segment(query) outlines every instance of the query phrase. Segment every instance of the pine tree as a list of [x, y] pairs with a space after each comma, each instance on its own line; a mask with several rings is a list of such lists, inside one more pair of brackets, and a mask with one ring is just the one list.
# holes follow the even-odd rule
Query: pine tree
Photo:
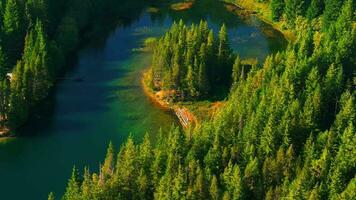
[[173, 185], [172, 198], [174, 200], [178, 200], [185, 199], [186, 197], [186, 181], [185, 174], [182, 170], [182, 167], [180, 166], [178, 166], [178, 172], [175, 177], [173, 181]]
[[237, 165], [233, 166], [232, 165], [230, 162], [227, 168], [225, 168], [223, 175], [224, 181], [229, 194], [231, 195], [232, 199], [240, 199], [242, 195], [241, 196], [242, 190], [242, 185], [240, 169]]
[[44, 32], [42, 23], [38, 20], [33, 30], [32, 37], [33, 41], [31, 41], [31, 37], [25, 47], [24, 62], [25, 70], [29, 69], [31, 74], [30, 74], [33, 79], [33, 83], [27, 84], [27, 87], [31, 87], [32, 94], [29, 96], [32, 97], [33, 102], [30, 101], [31, 104], [38, 102], [46, 97], [52, 85], [51, 78], [51, 73], [52, 69], [51, 68], [49, 54], [48, 50], [47, 37]]
[[302, 11], [303, 5], [303, 0], [286, 0], [285, 5], [285, 11], [284, 11], [289, 25], [292, 27], [296, 26], [295, 25], [295, 21], [297, 17], [297, 16], [302, 15], [303, 9]]
[[[231, 49], [230, 49], [228, 40], [227, 29], [225, 24], [223, 24], [219, 32], [219, 36], [218, 53], [218, 57], [217, 57], [219, 64], [221, 68], [226, 66], [227, 63], [225, 62], [228, 60], [231, 53]], [[222, 68], [218, 71], [223, 72]]]
[[281, 18], [284, 11], [284, 7], [285, 5], [284, 0], [271, 0], [270, 4], [270, 8], [272, 12], [272, 20], [277, 21], [281, 19], [279, 18]]
[[246, 198], [254, 198], [254, 199], [258, 198], [259, 190], [259, 184], [258, 179], [259, 177], [258, 162], [257, 158], [254, 158], [249, 161], [244, 171], [243, 182], [246, 187], [247, 191], [245, 195], [246, 195]]
[[313, 19], [319, 16], [323, 13], [324, 9], [324, 1], [322, 0], [311, 0], [311, 3], [307, 11], [307, 15], [309, 19]]
[[198, 82], [199, 92], [201, 95], [202, 96], [206, 96], [208, 93], [210, 87], [209, 86], [208, 80], [207, 73], [206, 65], [204, 61], [202, 61], [199, 66]]
[[105, 179], [108, 176], [113, 175], [114, 169], [114, 162], [115, 164], [114, 155], [114, 148], [112, 142], [110, 142], [109, 145], [104, 163], [101, 169], [101, 174]]
[[197, 170], [197, 175], [194, 184], [193, 189], [195, 193], [195, 196], [199, 199], [206, 199], [207, 197], [207, 191], [205, 179], [203, 172], [204, 171], [200, 169], [200, 166]]
[[236, 85], [239, 81], [242, 73], [241, 72], [242, 68], [241, 70], [241, 61], [239, 56], [237, 56], [235, 62], [233, 66], [232, 73], [232, 85], [233, 87], [236, 86]]
[[0, 80], [4, 78], [6, 74], [7, 69], [6, 65], [6, 61], [4, 51], [3, 53], [2, 49], [0, 45]]
[[197, 92], [195, 82], [195, 78], [196, 76], [192, 65], [189, 65], [188, 68], [187, 75], [186, 79], [188, 92], [189, 96], [193, 98], [197, 96]]
[[74, 166], [71, 177], [69, 180], [65, 193], [63, 197], [63, 200], [74, 200], [78, 199], [78, 197], [80, 193], [80, 188], [79, 183], [80, 185], [78, 178], [78, 172], [76, 168]]
[[134, 192], [135, 179], [138, 175], [139, 171], [137, 170], [136, 153], [136, 148], [133, 140], [131, 136], [123, 148], [120, 152], [117, 160], [116, 169], [116, 177], [119, 185], [123, 190], [123, 194], [127, 197], [131, 197], [134, 195], [133, 190]]
[[93, 192], [95, 191], [92, 191], [93, 183], [91, 178], [90, 173], [88, 168], [86, 168], [85, 167], [84, 172], [82, 183], [80, 187], [81, 194], [81, 198], [86, 200], [93, 199]]
[[336, 59], [341, 61], [344, 68], [343, 70], [345, 75], [345, 79], [352, 78], [352, 74], [354, 73], [354, 68], [351, 66], [355, 65], [355, 60], [353, 59], [355, 56], [355, 43], [356, 39], [355, 34], [355, 28], [353, 28], [354, 16], [355, 9], [352, 7], [356, 4], [351, 0], [347, 0], [342, 7], [341, 12], [335, 24], [335, 29], [337, 40], [337, 44]]
[[17, 1], [18, 0], [7, 0], [6, 3], [3, 20], [3, 28], [5, 35], [5, 41], [6, 53], [8, 60], [8, 65], [11, 66], [15, 63], [20, 54], [20, 52], [22, 48], [22, 42], [25, 26], [24, 26], [20, 10], [20, 7]]
[[10, 85], [9, 80], [7, 80], [6, 78], [1, 81], [0, 82], [0, 128], [2, 128], [6, 126], [8, 118], [9, 111], [9, 107], [10, 89]]
[[214, 200], [218, 200], [219, 198], [219, 190], [218, 183], [217, 179], [215, 175], [213, 175], [210, 186], [210, 191], [209, 189], [211, 199]]
[[148, 199], [149, 199], [150, 193], [149, 191], [150, 189], [149, 181], [147, 176], [143, 169], [141, 169], [139, 175], [139, 177], [137, 179], [137, 183], [136, 183], [138, 187], [138, 194], [134, 194], [134, 196], [138, 196], [135, 198], [143, 200]]
[[327, 29], [332, 22], [336, 21], [340, 13], [342, 5], [343, 5], [344, 0], [325, 0], [325, 10], [323, 14], [323, 26], [326, 31]]
[[50, 194], [49, 192], [48, 199], [49, 200], [55, 200], [55, 197], [53, 192], [51, 192]]
[[21, 79], [24, 72], [23, 62], [19, 61], [16, 66], [13, 72], [13, 77], [11, 81], [10, 104], [8, 119], [9, 127], [10, 128], [14, 129], [19, 127], [20, 125], [24, 123], [28, 116], [28, 108], [29, 110], [28, 104], [29, 103], [25, 101], [24, 87], [25, 88], [23, 80]]

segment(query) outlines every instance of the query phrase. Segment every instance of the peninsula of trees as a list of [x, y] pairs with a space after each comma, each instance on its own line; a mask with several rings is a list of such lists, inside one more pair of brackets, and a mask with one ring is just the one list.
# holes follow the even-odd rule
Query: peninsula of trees
[[199, 25], [193, 24], [188, 27], [181, 21], [178, 23], [174, 23], [170, 29], [164, 36], [157, 41], [153, 49], [153, 53], [152, 64], [147, 82], [150, 87], [155, 91], [164, 91], [169, 94], [165, 97], [172, 101], [195, 100], [209, 97], [210, 93], [223, 88], [229, 88], [232, 83], [240, 79], [243, 74], [245, 69], [241, 62], [240, 58], [234, 55], [229, 44], [226, 26], [222, 26], [216, 38], [212, 29], [209, 29], [206, 21], [201, 21]]

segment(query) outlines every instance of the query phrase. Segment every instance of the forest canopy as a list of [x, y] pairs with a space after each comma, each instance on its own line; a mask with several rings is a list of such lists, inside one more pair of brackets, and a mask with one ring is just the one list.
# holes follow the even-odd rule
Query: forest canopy
[[209, 91], [214, 91], [220, 86], [226, 86], [230, 85], [232, 65], [232, 60], [234, 56], [229, 45], [226, 27], [224, 24], [219, 31], [218, 38], [215, 38], [213, 30], [209, 30], [207, 21], [201, 21], [199, 25], [193, 24], [188, 28], [182, 20], [178, 24], [174, 22], [170, 29], [163, 37], [159, 39], [153, 50], [152, 66], [151, 70], [150, 83], [151, 87], [155, 90], [175, 90], [174, 98], [187, 99], [195, 99], [209, 96]]
[[[278, 21], [283, 15], [290, 22], [290, 28], [296, 32], [296, 40], [290, 43], [286, 50], [267, 57], [262, 67], [251, 69], [243, 79], [233, 79], [234, 84], [225, 105], [214, 119], [204, 122], [201, 127], [186, 132], [174, 127], [166, 134], [158, 130], [160, 137], [156, 143], [152, 145], [147, 135], [142, 143], [136, 144], [131, 137], [116, 153], [112, 143], [109, 146], [106, 157], [98, 173], [90, 173], [89, 169], [85, 169], [82, 177], [75, 168], [62, 199], [225, 199], [354, 199], [356, 195], [356, 165], [355, 148], [356, 144], [355, 115], [355, 71], [356, 45], [355, 6], [353, 0], [337, 1], [332, 0], [320, 1], [284, 1], [272, 0], [273, 18]], [[169, 64], [163, 64], [158, 60], [153, 60], [153, 68], [168, 76], [163, 78], [167, 83], [158, 84], [157, 87], [188, 87], [188, 79], [169, 75], [181, 68], [188, 71], [195, 65], [197, 69], [205, 59], [198, 59], [198, 53], [204, 45], [200, 44], [190, 58], [187, 65], [178, 65], [177, 69], [173, 70], [174, 59], [160, 60]], [[168, 58], [165, 53], [171, 53], [170, 58], [174, 58], [176, 51], [180, 30], [193, 33], [200, 30], [196, 35], [209, 35], [207, 29], [194, 26], [188, 29], [176, 24], [157, 45], [163, 50], [154, 54], [159, 58]], [[230, 54], [225, 54], [224, 61], [230, 60]], [[200, 27], [206, 27], [205, 23], [201, 23]], [[324, 7], [318, 7], [321, 1]], [[295, 24], [294, 18], [299, 18]], [[171, 77], [177, 77], [172, 82]], [[187, 52], [187, 48], [180, 49]]]

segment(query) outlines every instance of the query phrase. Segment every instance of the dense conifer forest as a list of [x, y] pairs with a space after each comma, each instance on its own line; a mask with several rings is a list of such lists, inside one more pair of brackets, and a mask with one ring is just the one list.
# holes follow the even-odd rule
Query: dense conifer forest
[[[356, 199], [356, 109], [355, 105], [356, 65], [356, 43], [355, 2], [351, 0], [240, 0], [267, 5], [272, 23], [283, 23], [284, 29], [296, 33], [285, 50], [268, 56], [261, 64], [246, 68], [241, 63], [239, 55], [234, 55], [229, 45], [225, 25], [215, 37], [206, 21], [188, 26], [182, 21], [175, 23], [167, 33], [156, 42], [153, 53], [151, 77], [151, 87], [156, 90], [174, 90], [183, 100], [205, 98], [221, 87], [226, 87], [230, 91], [222, 108], [214, 118], [204, 122], [196, 129], [185, 130], [173, 126], [169, 132], [157, 130], [159, 137], [153, 144], [148, 133], [139, 144], [131, 137], [118, 149], [110, 142], [105, 159], [97, 173], [85, 168], [82, 174], [74, 167], [64, 195], [50, 193], [48, 199], [78, 200], [107, 199], [211, 199], [215, 200], [260, 199]], [[30, 114], [47, 96], [67, 62], [83, 41], [83, 36], [100, 30], [101, 16], [116, 16], [115, 6], [125, 11], [125, 6], [115, 1], [76, 0], [72, 1], [38, 0], [0, 0], [0, 130], [6, 128], [15, 129], [24, 123]], [[238, 5], [239, 0], [228, 0]]]
[[[132, 137], [117, 152], [111, 143], [105, 159], [98, 173], [92, 173], [86, 168], [82, 176], [74, 168], [63, 199], [225, 199], [355, 199], [356, 181], [355, 88], [355, 66], [356, 50], [355, 5], [352, 0], [315, 0], [309, 1], [271, 0], [270, 5], [273, 20], [287, 20], [289, 29], [295, 31], [296, 40], [290, 43], [286, 50], [269, 56], [260, 67], [254, 66], [245, 76], [241, 76], [238, 56], [232, 68], [232, 54], [228, 47], [221, 49], [223, 41], [227, 41], [222, 27], [218, 41], [214, 39], [205, 22], [187, 28], [181, 23], [174, 25], [158, 43], [153, 59], [153, 77], [159, 72], [160, 82], [152, 87], [175, 89], [184, 91], [191, 97], [204, 95], [216, 80], [209, 77], [207, 68], [203, 70], [205, 66], [214, 66], [213, 70], [221, 70], [219, 62], [226, 62], [227, 70], [222, 73], [213, 73], [223, 77], [229, 70], [232, 86], [226, 104], [213, 120], [204, 122], [200, 128], [189, 131], [182, 131], [174, 126], [168, 134], [159, 130], [160, 139], [153, 145], [147, 135], [143, 142], [136, 145]], [[214, 58], [212, 62], [207, 56], [210, 48]], [[203, 80], [211, 84], [199, 84]], [[50, 193], [50, 199], [55, 197]]]
[[207, 97], [211, 91], [218, 90], [225, 86], [229, 86], [231, 81], [232, 60], [234, 56], [228, 42], [226, 26], [223, 25], [218, 35], [218, 39], [214, 38], [214, 34], [213, 30], [209, 30], [207, 21], [202, 21], [196, 25], [194, 24], [190, 27], [185, 26], [182, 20], [178, 24], [174, 23], [170, 30], [155, 44], [150, 78], [149, 84], [152, 89], [159, 91], [159, 90], [174, 91], [169, 97], [175, 100], [196, 99]]
[[115, 24], [109, 21], [110, 18], [114, 19], [118, 16], [122, 18], [122, 23], [134, 17], [136, 12], [130, 12], [131, 16], [127, 17], [127, 8], [137, 4], [136, 9], [140, 9], [145, 5], [143, 0], [138, 0], [129, 4], [108, 0], [101, 1], [87, 0], [64, 1], [46, 0], [0, 0], [0, 118], [0, 132], [16, 129], [25, 123], [31, 113], [35, 112], [37, 107], [48, 95], [63, 70], [65, 65], [73, 59], [73, 55], [81, 44], [91, 37], [95, 35], [105, 34], [109, 24]]

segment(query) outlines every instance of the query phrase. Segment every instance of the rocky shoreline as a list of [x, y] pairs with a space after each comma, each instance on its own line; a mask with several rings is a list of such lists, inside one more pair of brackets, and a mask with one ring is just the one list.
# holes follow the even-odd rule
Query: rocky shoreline
[[141, 86], [143, 90], [145, 95], [150, 99], [152, 103], [159, 107], [159, 108], [172, 113], [172, 114], [176, 115], [179, 120], [182, 127], [186, 129], [197, 125], [197, 119], [192, 112], [187, 109], [187, 108], [179, 106], [175, 104], [170, 103], [160, 98], [157, 94], [157, 92], [153, 92], [147, 85], [145, 81], [145, 76], [144, 74], [148, 72], [146, 71], [147, 72], [143, 72], [141, 80]]

